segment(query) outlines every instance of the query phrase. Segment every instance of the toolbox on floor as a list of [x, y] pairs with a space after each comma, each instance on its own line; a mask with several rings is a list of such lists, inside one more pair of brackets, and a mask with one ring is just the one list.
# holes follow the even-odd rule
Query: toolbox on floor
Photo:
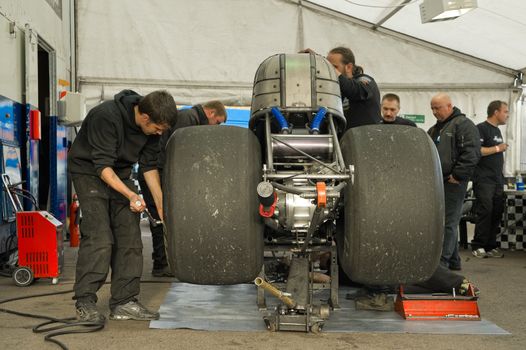
[[463, 296], [452, 294], [439, 295], [431, 294], [405, 294], [401, 286], [396, 299], [395, 306], [395, 310], [403, 317], [407, 320], [469, 320], [478, 321], [481, 319], [477, 301], [478, 299], [471, 284], [468, 289], [467, 295]]

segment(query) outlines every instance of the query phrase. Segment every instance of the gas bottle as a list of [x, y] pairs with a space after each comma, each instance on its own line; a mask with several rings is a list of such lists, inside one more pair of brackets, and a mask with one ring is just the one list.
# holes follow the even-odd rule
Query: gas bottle
[[74, 194], [72, 200], [69, 211], [70, 217], [69, 225], [70, 239], [70, 247], [78, 247], [79, 245], [80, 230], [79, 229], [79, 202], [76, 194]]

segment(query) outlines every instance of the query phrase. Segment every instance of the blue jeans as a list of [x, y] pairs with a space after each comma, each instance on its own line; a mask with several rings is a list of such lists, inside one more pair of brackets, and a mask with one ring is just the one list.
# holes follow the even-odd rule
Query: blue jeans
[[442, 254], [440, 263], [447, 268], [452, 267], [459, 268], [461, 265], [461, 260], [458, 251], [458, 227], [462, 213], [462, 208], [467, 188], [467, 181], [459, 184], [453, 184], [448, 182], [444, 183], [445, 199], [445, 228]]

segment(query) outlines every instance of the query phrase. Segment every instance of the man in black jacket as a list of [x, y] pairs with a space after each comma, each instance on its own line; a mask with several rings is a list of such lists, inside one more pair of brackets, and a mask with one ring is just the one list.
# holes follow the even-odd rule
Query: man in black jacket
[[480, 158], [480, 142], [477, 127], [458, 108], [453, 106], [450, 97], [444, 93], [439, 93], [431, 99], [431, 109], [437, 120], [436, 124], [427, 131], [436, 145], [440, 159], [444, 181], [445, 201], [445, 228], [441, 263], [444, 267], [454, 270], [461, 270], [461, 261], [458, 252], [458, 225], [460, 220], [462, 207], [468, 183]]
[[381, 122], [380, 102], [380, 95], [378, 87], [375, 81], [371, 76], [364, 74], [362, 67], [355, 64], [355, 58], [354, 54], [349, 48], [341, 47], [337, 47], [329, 51], [327, 59], [334, 67], [338, 73], [341, 95], [343, 100], [344, 114], [347, 121], [347, 129], [364, 125], [377, 124]]
[[[165, 151], [166, 145], [171, 136], [177, 129], [190, 126], [201, 125], [217, 125], [226, 122], [227, 117], [224, 105], [219, 101], [211, 101], [202, 105], [198, 104], [190, 108], [179, 111], [176, 124], [168, 131], [161, 136], [160, 145], [160, 150], [157, 163], [158, 170], [162, 174], [166, 157]], [[152, 275], [156, 277], [171, 277], [173, 275], [168, 266], [165, 247], [163, 227], [150, 222], [150, 228], [152, 235], [152, 244], [153, 250], [152, 254], [153, 264]], [[146, 185], [142, 169], [143, 168], [139, 168], [138, 179], [146, 205], [154, 220], [160, 220], [161, 217], [156, 209], [151, 193]]]
[[74, 287], [77, 317], [81, 321], [103, 323], [106, 319], [96, 308], [97, 297], [96, 293], [105, 282], [110, 266], [112, 271], [111, 280], [110, 319], [119, 320], [133, 319], [138, 320], [150, 320], [159, 318], [159, 314], [148, 310], [135, 299], [140, 292], [140, 279], [142, 272], [142, 245], [138, 214], [145, 209], [145, 203], [139, 195], [133, 191], [135, 187], [130, 179], [132, 165], [138, 161], [144, 172], [144, 178], [152, 193], [158, 211], [162, 214], [162, 195], [159, 175], [156, 166], [160, 135], [172, 125], [177, 115], [177, 108], [172, 96], [165, 91], [155, 91], [143, 97], [130, 90], [125, 90], [114, 96], [114, 101], [107, 101], [91, 109], [85, 119], [68, 155], [68, 168], [82, 208], [81, 239], [76, 268], [76, 278]]
[[503, 254], [497, 246], [496, 237], [500, 230], [500, 223], [504, 207], [503, 188], [504, 184], [503, 169], [504, 159], [503, 154], [507, 149], [507, 145], [504, 141], [498, 125], [505, 125], [508, 118], [508, 105], [502, 101], [492, 101], [487, 107], [487, 120], [477, 125], [480, 135], [482, 156], [475, 171], [473, 179], [473, 188], [476, 199], [475, 212], [477, 216], [474, 237], [471, 243], [472, 254], [478, 258], [492, 257], [497, 258], [502, 258]]
[[400, 109], [400, 100], [398, 95], [391, 93], [383, 95], [381, 104], [383, 124], [406, 125], [416, 127], [415, 123], [409, 120], [398, 116]]

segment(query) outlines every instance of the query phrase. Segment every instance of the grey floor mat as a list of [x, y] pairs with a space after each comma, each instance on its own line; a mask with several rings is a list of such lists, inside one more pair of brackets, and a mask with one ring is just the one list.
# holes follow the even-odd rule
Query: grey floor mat
[[[173, 283], [160, 309], [161, 318], [156, 321], [151, 321], [150, 328], [169, 329], [185, 328], [190, 329], [220, 331], [266, 331], [262, 316], [256, 305], [256, 287], [252, 285], [216, 286], [204, 286], [181, 283]], [[480, 321], [407, 321], [394, 312], [359, 311], [355, 310], [354, 301], [345, 299], [345, 294], [354, 292], [351, 288], [341, 287], [339, 294], [340, 309], [331, 312], [331, 316], [323, 328], [323, 332], [369, 332], [449, 334], [480, 334], [503, 335], [509, 333], [496, 325], [484, 319]], [[270, 309], [276, 301], [273, 297], [266, 297]]]

